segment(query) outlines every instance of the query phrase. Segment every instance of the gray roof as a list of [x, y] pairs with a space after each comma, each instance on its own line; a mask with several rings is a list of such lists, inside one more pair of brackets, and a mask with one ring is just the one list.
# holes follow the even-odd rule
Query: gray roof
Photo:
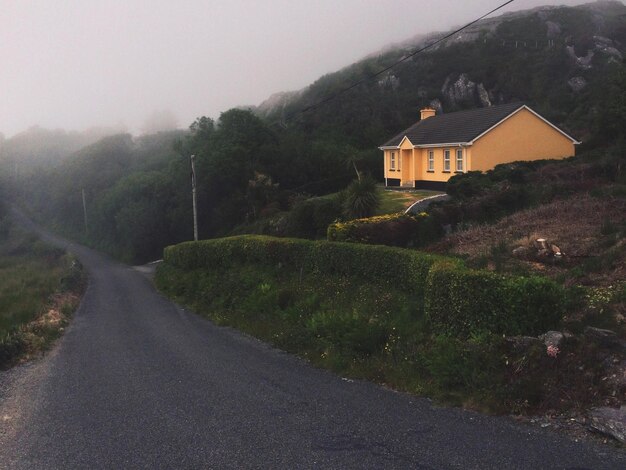
[[438, 115], [419, 121], [397, 135], [380, 147], [397, 147], [406, 135], [413, 145], [421, 145], [455, 143], [463, 143], [471, 141], [525, 105], [520, 102]]

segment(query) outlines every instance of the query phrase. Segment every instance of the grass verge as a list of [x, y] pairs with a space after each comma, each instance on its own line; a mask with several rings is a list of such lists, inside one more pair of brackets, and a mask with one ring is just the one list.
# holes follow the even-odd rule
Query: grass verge
[[[5, 369], [39, 354], [48, 348], [62, 333], [71, 315], [78, 305], [85, 283], [85, 277], [81, 265], [72, 257], [61, 250], [45, 244], [35, 236], [24, 232], [14, 227], [4, 229], [0, 237], [0, 368]], [[8, 222], [3, 220], [5, 227]]]
[[[549, 354], [543, 341], [530, 337], [508, 337], [481, 329], [469, 329], [469, 335], [457, 336], [436, 325], [425, 312], [423, 289], [420, 283], [408, 284], [409, 277], [398, 273], [398, 262], [388, 266], [381, 260], [403, 251], [391, 248], [358, 246], [360, 256], [351, 260], [341, 257], [341, 250], [349, 251], [354, 245], [327, 245], [317, 242], [242, 237], [181, 245], [166, 249], [165, 263], [159, 266], [155, 280], [158, 288], [168, 296], [219, 324], [234, 327], [341, 375], [375, 381], [397, 389], [431, 397], [443, 402], [491, 412], [529, 414], [556, 410], [583, 409], [607, 399], [617, 403], [626, 389], [616, 382], [607, 379], [613, 366], [626, 359], [622, 353], [583, 336], [568, 336], [556, 354]], [[357, 275], [359, 259], [368, 257], [367, 249], [375, 252], [377, 257], [365, 262], [368, 271]], [[316, 247], [315, 263], [305, 264], [307, 243]], [[333, 269], [324, 268], [324, 248], [332, 252]], [[371, 275], [384, 265], [391, 269], [386, 275]], [[476, 315], [475, 321], [489, 320]]]
[[396, 213], [405, 211], [410, 206], [417, 201], [424, 198], [436, 195], [442, 193], [437, 191], [421, 190], [404, 191], [398, 190], [388, 190], [382, 187], [380, 192], [381, 198], [380, 205], [374, 215], [383, 215]]

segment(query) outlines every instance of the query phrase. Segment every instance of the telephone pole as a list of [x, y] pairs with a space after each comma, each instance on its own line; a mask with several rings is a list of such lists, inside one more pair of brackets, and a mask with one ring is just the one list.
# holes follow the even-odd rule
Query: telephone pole
[[87, 235], [88, 231], [88, 226], [87, 211], [86, 200], [85, 191], [83, 187], [82, 189], [82, 196], [83, 210], [84, 218], [85, 232]]
[[190, 159], [191, 161], [191, 178], [192, 188], [193, 210], [193, 214], [194, 236], [194, 241], [198, 241], [198, 234], [197, 211], [196, 188], [195, 163], [195, 155], [191, 155]]

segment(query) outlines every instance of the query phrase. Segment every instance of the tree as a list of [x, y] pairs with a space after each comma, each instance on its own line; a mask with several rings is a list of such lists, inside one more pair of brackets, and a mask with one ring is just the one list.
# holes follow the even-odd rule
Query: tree
[[358, 181], [361, 181], [361, 173], [357, 167], [357, 162], [361, 162], [361, 156], [355, 148], [349, 145], [345, 145], [343, 151], [343, 159], [349, 169], [353, 168], [356, 174]]

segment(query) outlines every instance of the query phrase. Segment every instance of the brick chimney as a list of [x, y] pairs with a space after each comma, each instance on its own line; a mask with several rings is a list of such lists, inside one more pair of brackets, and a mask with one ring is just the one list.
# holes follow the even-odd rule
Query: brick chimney
[[436, 115], [436, 111], [433, 107], [428, 106], [427, 107], [420, 110], [420, 115], [421, 115], [420, 119], [423, 120]]

